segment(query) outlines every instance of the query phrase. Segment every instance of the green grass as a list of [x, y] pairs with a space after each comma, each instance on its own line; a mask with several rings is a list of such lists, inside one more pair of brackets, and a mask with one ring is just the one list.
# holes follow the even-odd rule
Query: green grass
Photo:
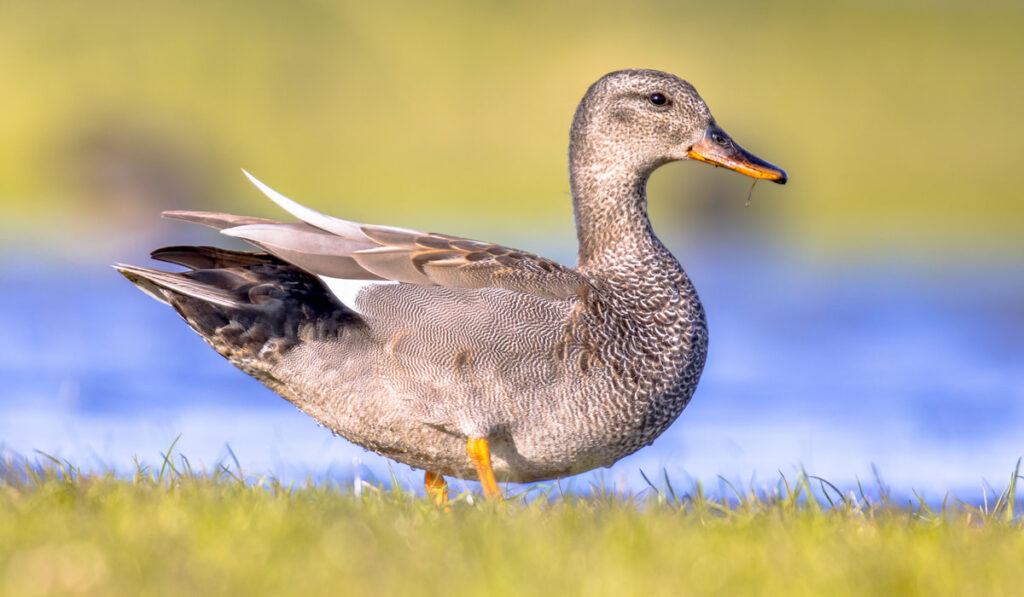
[[534, 488], [501, 504], [485, 503], [472, 494], [456, 495], [447, 513], [395, 484], [391, 488], [314, 483], [288, 487], [273, 479], [244, 478], [223, 466], [212, 472], [195, 472], [182, 457], [155, 470], [140, 466], [131, 479], [109, 474], [82, 474], [64, 463], [9, 465], [0, 486], [0, 595], [164, 595], [537, 594], [553, 590], [589, 595], [748, 595], [1019, 595], [1024, 548], [1024, 530], [1013, 478], [1002, 495], [978, 506], [949, 499], [938, 509], [920, 502], [897, 505], [881, 490], [873, 498], [860, 489], [843, 494], [823, 481], [804, 475], [762, 492], [737, 491], [731, 496], [709, 498], [698, 484], [682, 495], [669, 486], [639, 495], [621, 495], [596, 488], [588, 496], [562, 495], [556, 486]]

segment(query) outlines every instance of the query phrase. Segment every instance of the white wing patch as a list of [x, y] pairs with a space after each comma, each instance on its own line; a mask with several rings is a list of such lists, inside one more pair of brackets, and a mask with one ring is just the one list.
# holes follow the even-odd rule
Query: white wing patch
[[329, 276], [318, 276], [324, 283], [335, 297], [347, 307], [356, 312], [362, 314], [357, 301], [359, 293], [365, 288], [375, 285], [386, 284], [398, 284], [398, 281], [379, 281], [357, 280], [328, 277]]

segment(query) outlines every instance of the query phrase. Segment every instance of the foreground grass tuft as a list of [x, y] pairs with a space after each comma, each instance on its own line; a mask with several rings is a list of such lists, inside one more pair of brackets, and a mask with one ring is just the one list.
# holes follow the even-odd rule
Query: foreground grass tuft
[[709, 497], [699, 484], [680, 494], [669, 483], [640, 495], [624, 495], [596, 489], [588, 496], [561, 495], [557, 488], [535, 488], [502, 504], [484, 503], [471, 494], [457, 495], [447, 513], [400, 487], [348, 486], [320, 482], [288, 487], [273, 479], [245, 478], [223, 465], [213, 472], [194, 472], [184, 458], [166, 459], [158, 470], [140, 466], [131, 479], [108, 474], [82, 474], [67, 464], [0, 463], [0, 595], [242, 595], [459, 594], [504, 595], [558, 592], [592, 595], [762, 594], [767, 595], [1002, 595], [1019, 594], [1024, 556], [1024, 529], [1015, 487], [1019, 466], [1001, 496], [978, 506], [950, 500], [934, 509], [920, 500], [897, 506], [882, 491], [870, 498], [861, 489], [846, 493], [806, 474], [760, 493], [736, 490], [731, 496]]

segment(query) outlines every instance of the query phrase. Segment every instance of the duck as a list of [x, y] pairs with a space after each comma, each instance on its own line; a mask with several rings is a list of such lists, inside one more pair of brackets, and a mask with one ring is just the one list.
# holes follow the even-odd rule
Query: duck
[[672, 74], [646, 68], [609, 72], [590, 86], [575, 111], [569, 134], [569, 176], [578, 248], [576, 267], [498, 244], [404, 228], [358, 223], [322, 214], [292, 200], [245, 172], [258, 189], [297, 221], [290, 222], [202, 211], [166, 211], [164, 217], [208, 226], [253, 245], [253, 252], [205, 246], [171, 246], [153, 250], [151, 258], [186, 268], [178, 273], [120, 263], [114, 267], [144, 292], [173, 308], [214, 350], [336, 434], [372, 452], [425, 471], [425, 492], [439, 504], [448, 502], [447, 476], [480, 482], [486, 499], [503, 498], [498, 482], [524, 483], [557, 479], [608, 466], [650, 444], [674, 422], [691, 400], [704, 366], [709, 344], [705, 310], [687, 273], [654, 232], [647, 211], [646, 183], [655, 169], [672, 161], [695, 160], [784, 185], [786, 172], [742, 148], [718, 124], [692, 84]]

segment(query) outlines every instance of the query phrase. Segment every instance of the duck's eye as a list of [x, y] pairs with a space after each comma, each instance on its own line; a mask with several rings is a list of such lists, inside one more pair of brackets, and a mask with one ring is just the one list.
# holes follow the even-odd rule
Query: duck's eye
[[667, 102], [667, 98], [663, 94], [659, 93], [654, 93], [649, 96], [649, 100], [652, 104], [657, 105], [663, 105]]

